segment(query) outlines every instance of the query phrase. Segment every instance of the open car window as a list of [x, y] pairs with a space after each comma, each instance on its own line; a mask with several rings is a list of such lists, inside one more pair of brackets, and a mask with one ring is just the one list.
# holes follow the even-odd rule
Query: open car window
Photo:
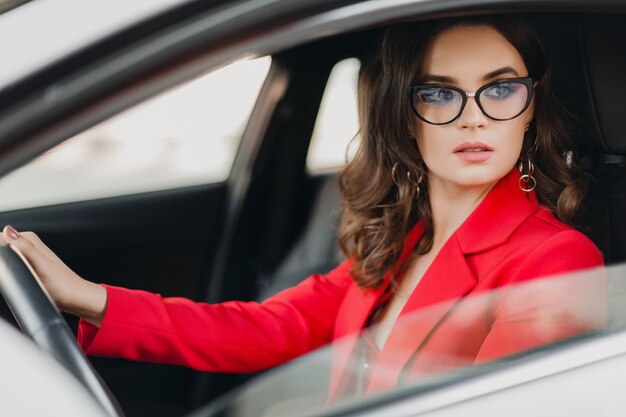
[[[279, 416], [348, 415], [362, 408], [391, 403], [400, 396], [426, 397], [439, 389], [446, 389], [460, 382], [470, 382], [479, 377], [530, 365], [536, 362], [560, 364], [560, 372], [569, 367], [574, 368], [597, 361], [604, 352], [595, 348], [571, 361], [571, 350], [624, 331], [626, 322], [626, 265], [619, 265], [540, 279], [437, 304], [400, 317], [396, 325], [399, 329], [387, 340], [373, 372], [378, 380], [379, 389], [349, 389], [350, 379], [363, 377], [363, 361], [359, 354], [361, 336], [351, 335], [315, 352], [265, 374], [229, 396], [194, 414], [198, 416]], [[337, 367], [337, 357], [347, 358], [346, 372], [340, 376], [337, 390], [329, 396], [332, 369]], [[534, 375], [526, 371], [519, 374], [526, 378], [539, 378], [552, 371], [540, 365], [539, 374]], [[399, 358], [410, 359], [399, 371], [396, 363]], [[395, 337], [392, 351], [387, 351], [391, 337]], [[450, 350], [466, 352], [452, 355]], [[424, 328], [434, 329], [422, 335]], [[377, 329], [373, 327], [368, 330], [375, 333]]]
[[197, 185], [222, 182], [228, 177], [243, 131], [269, 69], [271, 57], [238, 61], [200, 77], [139, 105], [72, 138], [52, 149], [25, 166], [0, 179], [0, 193], [4, 196], [0, 204], [1, 211], [104, 198]]

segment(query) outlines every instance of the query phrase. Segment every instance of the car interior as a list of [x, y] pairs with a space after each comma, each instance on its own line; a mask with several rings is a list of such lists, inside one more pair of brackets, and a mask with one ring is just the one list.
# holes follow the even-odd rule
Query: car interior
[[[343, 256], [338, 249], [336, 235], [341, 211], [337, 172], [311, 174], [305, 167], [309, 144], [327, 80], [335, 63], [352, 56], [366, 63], [385, 27], [377, 26], [354, 32], [334, 35], [272, 54], [272, 65], [242, 140], [229, 178], [224, 182], [141, 194], [1, 212], [0, 223], [13, 225], [19, 230], [34, 230], [77, 274], [94, 281], [157, 292], [165, 296], [183, 296], [199, 301], [262, 300], [314, 273], [329, 271]], [[528, 14], [547, 40], [554, 67], [553, 89], [569, 110], [587, 127], [580, 140], [582, 160], [591, 184], [585, 231], [603, 252], [607, 264], [626, 261], [626, 148], [620, 124], [626, 108], [626, 16], [621, 14], [548, 12]], [[160, 416], [181, 415], [241, 384], [254, 375], [207, 374], [176, 366], [133, 362], [108, 358], [90, 358], [129, 416]], [[267, 108], [262, 98], [277, 80], [287, 81], [281, 98], [273, 108], [260, 137], [254, 113]], [[11, 314], [3, 303], [2, 317], [12, 322]], [[76, 329], [77, 319], [67, 316], [71, 328]], [[253, 154], [251, 167], [243, 163]]]

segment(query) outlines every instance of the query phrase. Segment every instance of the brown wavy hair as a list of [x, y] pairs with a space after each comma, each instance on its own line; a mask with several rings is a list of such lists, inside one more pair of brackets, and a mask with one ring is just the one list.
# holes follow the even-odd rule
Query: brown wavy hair
[[[340, 186], [343, 197], [344, 210], [339, 233], [339, 241], [342, 251], [354, 261], [352, 275], [360, 287], [371, 288], [380, 285], [386, 272], [396, 264], [402, 251], [407, 233], [418, 220], [424, 220], [425, 233], [416, 246], [414, 254], [425, 254], [431, 249], [433, 238], [432, 214], [428, 196], [427, 171], [410, 128], [415, 116], [409, 107], [408, 86], [418, 82], [423, 75], [422, 62], [428, 46], [437, 35], [450, 28], [461, 25], [489, 25], [503, 35], [519, 52], [533, 80], [537, 82], [534, 92], [534, 118], [525, 136], [520, 159], [531, 157], [535, 166], [536, 192], [539, 202], [548, 208], [562, 221], [576, 227], [580, 219], [581, 204], [586, 189], [575, 144], [579, 125], [554, 96], [551, 90], [551, 70], [547, 60], [544, 46], [537, 32], [523, 17], [510, 15], [461, 17], [422, 22], [404, 23], [391, 26], [385, 31], [376, 53], [363, 68], [359, 83], [360, 145], [353, 160], [345, 167], [340, 176]], [[425, 179], [417, 199], [415, 190], [415, 180], [422, 173]], [[395, 163], [397, 167], [395, 179], [391, 175]]]

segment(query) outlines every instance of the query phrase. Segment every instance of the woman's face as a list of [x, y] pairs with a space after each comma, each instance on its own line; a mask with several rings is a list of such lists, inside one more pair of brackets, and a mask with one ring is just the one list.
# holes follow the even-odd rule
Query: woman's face
[[[451, 123], [443, 125], [431, 125], [415, 117], [415, 132], [418, 146], [428, 170], [428, 177], [432, 187], [438, 182], [444, 186], [474, 187], [494, 184], [514, 167], [520, 155], [525, 131], [533, 116], [533, 103], [522, 114], [512, 120], [496, 121], [487, 117], [478, 106], [474, 98], [468, 98], [466, 105], [459, 117]], [[445, 31], [435, 37], [425, 55], [424, 64], [425, 84], [448, 84], [472, 94], [485, 84], [498, 80], [517, 77], [527, 77], [528, 73], [522, 58], [515, 48], [493, 27], [485, 26], [458, 26]]]

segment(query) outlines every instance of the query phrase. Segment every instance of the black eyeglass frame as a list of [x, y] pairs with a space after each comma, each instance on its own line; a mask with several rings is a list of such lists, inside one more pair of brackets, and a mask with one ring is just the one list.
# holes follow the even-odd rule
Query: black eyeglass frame
[[[408, 87], [410, 104], [414, 113], [418, 118], [427, 123], [433, 125], [444, 125], [452, 123], [460, 117], [467, 103], [468, 98], [473, 97], [483, 114], [490, 119], [497, 121], [506, 121], [514, 119], [522, 114], [529, 107], [534, 91], [534, 83], [532, 77], [519, 77], [499, 80], [494, 81], [482, 86], [473, 93], [469, 93], [457, 87], [445, 84], [415, 84]], [[421, 90], [435, 87], [441, 87], [450, 89], [458, 92], [461, 96], [463, 101], [459, 111], [457, 115], [449, 121], [440, 123], [435, 123], [427, 120], [417, 112], [415, 96]], [[527, 100], [521, 111], [512, 117], [501, 119], [490, 116], [484, 109], [480, 102], [480, 95], [484, 90], [500, 84], [512, 83], [510, 82], [521, 83], [527, 88]]]

